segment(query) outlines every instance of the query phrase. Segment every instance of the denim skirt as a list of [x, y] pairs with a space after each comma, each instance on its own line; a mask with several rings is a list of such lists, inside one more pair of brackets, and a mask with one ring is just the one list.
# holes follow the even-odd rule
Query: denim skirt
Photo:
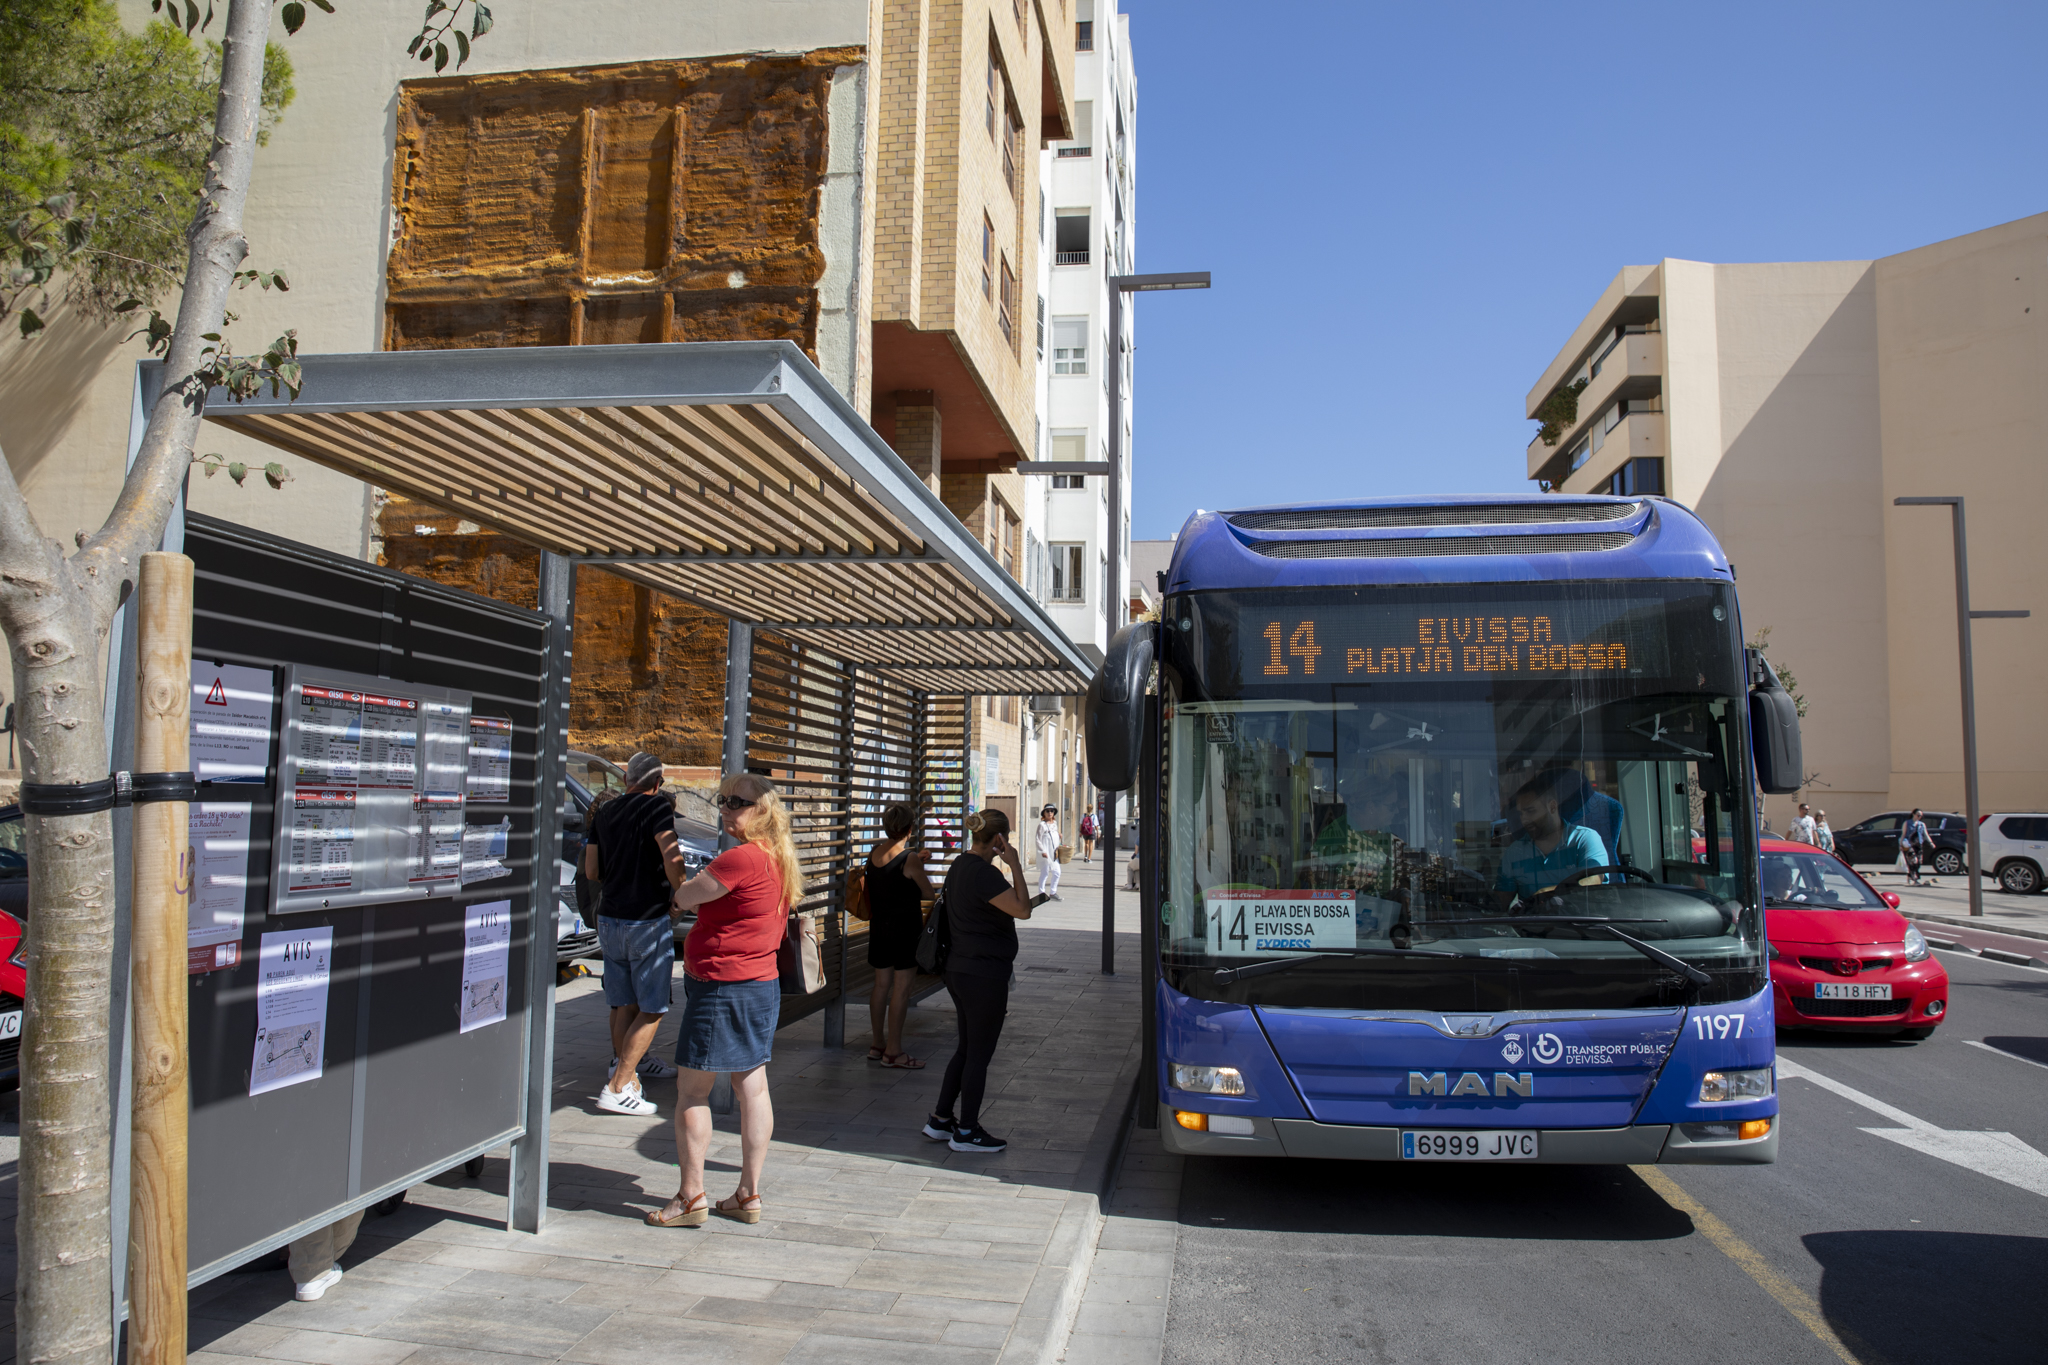
[[683, 1069], [717, 1073], [740, 1073], [768, 1063], [772, 1052], [774, 1034], [778, 1024], [781, 993], [779, 980], [743, 981], [708, 981], [685, 975], [685, 1000], [680, 1023], [675, 1061]]

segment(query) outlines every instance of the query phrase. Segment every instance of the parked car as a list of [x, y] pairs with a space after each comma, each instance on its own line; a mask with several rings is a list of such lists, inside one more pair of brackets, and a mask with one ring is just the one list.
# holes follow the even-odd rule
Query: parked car
[[27, 865], [23, 843], [25, 825], [20, 805], [12, 804], [0, 808], [0, 1092], [19, 1084], [19, 1054], [26, 988], [24, 925], [28, 890]]
[[1899, 896], [1879, 892], [1843, 860], [1807, 845], [1767, 838], [1760, 847], [1772, 987], [1779, 1028], [1820, 1028], [1889, 1033], [1910, 1040], [1926, 1039], [1944, 1019], [1950, 983], [1944, 967], [1933, 957], [1921, 932], [1898, 912]]
[[[1835, 832], [1836, 853], [1849, 864], [1893, 864], [1899, 857], [1899, 833], [1911, 811], [1893, 811], [1874, 816], [1847, 829]], [[1926, 862], [1931, 871], [1939, 875], [1956, 876], [1962, 874], [1967, 850], [1966, 819], [1954, 813], [1923, 811], [1923, 819], [1936, 848]]]
[[2016, 894], [2040, 893], [2048, 883], [2044, 878], [2044, 870], [2048, 870], [2048, 814], [1996, 813], [1981, 817], [1979, 832], [1981, 867], [1988, 867], [2003, 889]]

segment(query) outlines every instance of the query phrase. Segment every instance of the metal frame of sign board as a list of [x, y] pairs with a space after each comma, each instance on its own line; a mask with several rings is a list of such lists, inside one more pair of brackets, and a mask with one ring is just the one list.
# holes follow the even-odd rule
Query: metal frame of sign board
[[[270, 912], [276, 914], [303, 913], [454, 895], [460, 892], [460, 841], [466, 810], [468, 752], [473, 693], [314, 666], [286, 665], [279, 722], [281, 739], [277, 793], [277, 832], [272, 845]], [[302, 691], [307, 685], [326, 686], [376, 696], [400, 695], [459, 709], [462, 766], [450, 776], [457, 798], [451, 811], [441, 815], [440, 822], [452, 821], [456, 833], [457, 861], [448, 876], [423, 879], [406, 878], [404, 853], [387, 853], [366, 864], [380, 874], [373, 884], [362, 885], [360, 871], [351, 874], [358, 889], [338, 890], [324, 888], [295, 893], [289, 889], [288, 874], [304, 737]], [[352, 797], [355, 811], [387, 809], [401, 799], [396, 788], [379, 789], [366, 808], [360, 789]], [[417, 726], [416, 764], [425, 765], [429, 758], [425, 731]], [[409, 813], [424, 821], [432, 812], [414, 810], [414, 789], [407, 789], [403, 799]], [[364, 842], [359, 828], [350, 842]]]

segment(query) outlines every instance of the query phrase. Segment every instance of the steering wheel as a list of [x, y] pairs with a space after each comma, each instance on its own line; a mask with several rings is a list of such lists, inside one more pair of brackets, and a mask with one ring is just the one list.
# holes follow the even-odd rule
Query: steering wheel
[[1642, 869], [1625, 865], [1607, 865], [1605, 866], [1582, 869], [1573, 874], [1573, 881], [1582, 883], [1585, 878], [1609, 873], [1638, 877], [1652, 885], [1662, 885], [1655, 876]]

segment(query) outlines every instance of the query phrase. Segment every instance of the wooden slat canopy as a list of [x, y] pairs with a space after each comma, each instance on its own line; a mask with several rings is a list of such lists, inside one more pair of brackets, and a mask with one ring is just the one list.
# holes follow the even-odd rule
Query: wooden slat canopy
[[[768, 626], [915, 690], [938, 694], [1077, 693], [1093, 669], [1040, 606], [998, 564], [791, 342], [772, 341], [413, 351], [301, 357], [306, 381], [297, 401], [265, 397], [238, 404], [216, 390], [207, 418], [297, 457], [459, 514], [548, 551], [575, 557], [736, 619]], [[161, 381], [160, 365], [145, 369], [146, 391]]]

